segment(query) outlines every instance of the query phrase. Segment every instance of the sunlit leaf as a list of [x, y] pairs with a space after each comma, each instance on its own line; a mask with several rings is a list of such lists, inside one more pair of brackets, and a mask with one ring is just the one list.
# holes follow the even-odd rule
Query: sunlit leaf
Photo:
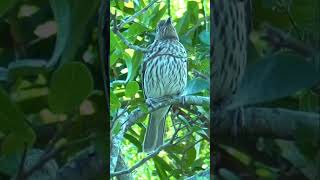
[[126, 85], [125, 94], [127, 97], [134, 97], [134, 95], [138, 92], [139, 88], [139, 84], [135, 81], [131, 81]]

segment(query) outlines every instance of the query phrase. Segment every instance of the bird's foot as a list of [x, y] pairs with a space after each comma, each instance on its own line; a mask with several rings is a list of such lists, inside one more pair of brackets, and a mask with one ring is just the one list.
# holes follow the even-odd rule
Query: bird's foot
[[174, 96], [168, 95], [164, 96], [155, 98], [148, 98], [147, 97], [146, 102], [148, 106], [153, 108], [156, 107], [157, 104], [162, 103], [169, 100], [173, 98], [173, 97]]
[[149, 107], [154, 108], [158, 102], [157, 99], [158, 98], [147, 98], [146, 101], [146, 103]]

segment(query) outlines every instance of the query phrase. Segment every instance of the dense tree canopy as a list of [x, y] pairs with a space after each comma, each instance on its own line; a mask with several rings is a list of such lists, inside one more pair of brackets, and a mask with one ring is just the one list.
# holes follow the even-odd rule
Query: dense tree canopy
[[[147, 114], [145, 113], [137, 118], [132, 117], [137, 110], [145, 111], [147, 108], [144, 97], [141, 82], [140, 70], [143, 59], [143, 52], [146, 47], [153, 42], [157, 23], [161, 20], [171, 16], [179, 37], [181, 43], [185, 46], [188, 56], [188, 83], [185, 93], [187, 95], [195, 95], [209, 98], [209, 75], [210, 71], [209, 60], [210, 31], [209, 22], [210, 13], [209, 8], [209, 1], [130, 1], [126, 2], [116, 1], [111, 1], [110, 66], [111, 90], [111, 123], [114, 149], [111, 150], [111, 162], [117, 158], [123, 159], [127, 164], [125, 169], [128, 169], [129, 175], [135, 179], [153, 179], [157, 178], [166, 179], [172, 179], [183, 178], [194, 175], [198, 172], [209, 168], [209, 136], [206, 132], [205, 124], [208, 124], [209, 118], [209, 108], [208, 104], [188, 105], [183, 106], [179, 103], [173, 107], [172, 111], [167, 118], [167, 125], [165, 138], [165, 142], [169, 143], [172, 139], [172, 144], [162, 148], [163, 151], [149, 155], [142, 152], [142, 145], [146, 129], [147, 118]], [[148, 161], [144, 162], [138, 167], [130, 169], [134, 165], [150, 157], [153, 157]], [[112, 150], [119, 148], [115, 146], [120, 146], [120, 152], [117, 153]], [[175, 133], [179, 133], [177, 138], [172, 137]], [[122, 129], [125, 123], [127, 128]], [[122, 133], [123, 138], [118, 137]], [[126, 124], [128, 118], [130, 123]], [[111, 173], [115, 170], [111, 168]]]

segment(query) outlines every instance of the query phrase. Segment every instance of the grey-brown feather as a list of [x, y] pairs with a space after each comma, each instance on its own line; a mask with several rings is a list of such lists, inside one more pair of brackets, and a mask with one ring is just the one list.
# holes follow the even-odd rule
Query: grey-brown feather
[[[174, 28], [172, 25], [164, 27], [165, 21], [160, 21], [158, 24], [156, 39], [148, 48], [149, 52], [145, 54], [144, 61], [142, 67], [142, 83], [145, 99], [152, 98], [159, 98], [172, 95], [178, 95], [182, 93], [187, 83], [187, 54], [184, 46], [180, 43]], [[144, 152], [150, 152], [163, 144], [163, 139], [165, 131], [165, 119], [170, 107], [168, 106], [155, 111], [150, 114], [149, 122], [143, 146]]]
[[239, 1], [241, 0], [214, 0], [213, 23], [213, 34], [210, 36], [213, 38], [211, 42], [213, 47], [212, 55], [213, 60], [212, 71], [211, 75], [213, 103], [222, 103], [236, 92], [241, 82], [245, 70], [247, 59], [248, 30], [247, 10], [248, 4], [247, 0]]

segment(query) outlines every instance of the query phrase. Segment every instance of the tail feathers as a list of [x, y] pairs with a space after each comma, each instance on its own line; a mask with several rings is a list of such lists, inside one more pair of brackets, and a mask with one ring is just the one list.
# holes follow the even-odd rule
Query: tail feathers
[[149, 122], [143, 145], [143, 151], [146, 152], [150, 152], [154, 150], [163, 144], [163, 141], [165, 133], [165, 128], [166, 114], [168, 113], [169, 107], [165, 107], [151, 113], [150, 115]]

